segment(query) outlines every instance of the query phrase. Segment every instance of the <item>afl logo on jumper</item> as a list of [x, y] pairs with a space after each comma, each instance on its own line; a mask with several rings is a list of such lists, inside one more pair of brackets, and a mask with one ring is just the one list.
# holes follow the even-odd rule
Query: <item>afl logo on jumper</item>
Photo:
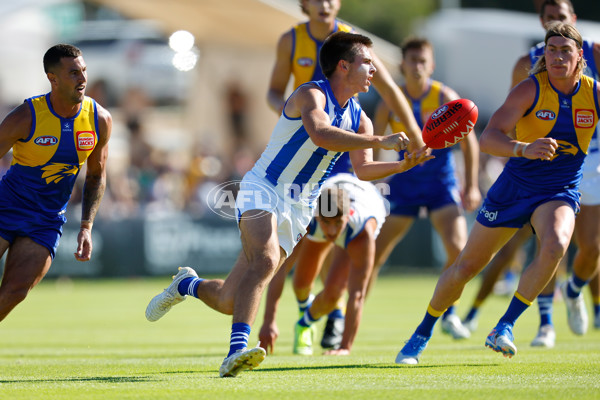
[[309, 67], [313, 65], [313, 59], [305, 57], [301, 58], [300, 57], [297, 61], [297, 64], [302, 67]]
[[555, 113], [553, 111], [547, 110], [538, 110], [536, 113], [536, 117], [539, 119], [546, 121], [550, 121], [555, 119], [556, 117]]
[[593, 128], [595, 120], [595, 115], [593, 110], [587, 109], [575, 109], [575, 128]]
[[447, 111], [448, 107], [446, 104], [438, 109], [431, 115], [431, 119], [433, 120], [436, 119], [442, 115]]
[[35, 145], [46, 146], [50, 146], [54, 145], [58, 143], [58, 139], [56, 137], [52, 136], [40, 136], [34, 140]]
[[78, 131], [76, 134], [76, 142], [78, 151], [89, 151], [94, 149], [95, 145], [95, 133], [92, 131]]

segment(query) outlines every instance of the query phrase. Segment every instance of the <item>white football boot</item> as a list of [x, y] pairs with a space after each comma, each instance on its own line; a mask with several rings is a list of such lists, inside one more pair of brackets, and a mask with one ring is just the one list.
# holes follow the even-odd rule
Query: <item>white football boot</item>
[[173, 280], [169, 286], [161, 293], [155, 296], [149, 303], [146, 309], [145, 315], [147, 320], [153, 322], [158, 320], [164, 316], [173, 306], [185, 300], [187, 296], [179, 294], [178, 287], [179, 283], [184, 279], [190, 277], [198, 277], [197, 273], [190, 267], [179, 267], [179, 271], [173, 278]]

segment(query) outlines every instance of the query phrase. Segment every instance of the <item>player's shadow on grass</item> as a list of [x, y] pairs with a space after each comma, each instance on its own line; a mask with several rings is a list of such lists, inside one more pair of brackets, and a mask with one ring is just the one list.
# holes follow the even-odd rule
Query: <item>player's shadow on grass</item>
[[70, 382], [89, 382], [112, 383], [130, 383], [154, 381], [157, 379], [141, 376], [107, 376], [105, 377], [70, 377], [60, 378], [38, 379], [22, 379], [4, 380], [0, 380], [0, 384], [5, 383], [27, 383]]
[[[417, 369], [430, 368], [440, 368], [471, 367], [481, 368], [483, 364], [476, 364], [458, 363], [455, 364], [418, 365], [374, 364], [358, 364], [336, 365], [314, 366], [306, 366], [300, 365], [292, 367], [276, 367], [272, 368], [266, 367], [260, 367], [252, 372], [279, 372], [288, 371], [311, 370], [349, 369], [412, 369], [419, 368]], [[485, 366], [493, 367], [494, 366], [501, 366], [497, 363], [492, 364], [485, 364]]]

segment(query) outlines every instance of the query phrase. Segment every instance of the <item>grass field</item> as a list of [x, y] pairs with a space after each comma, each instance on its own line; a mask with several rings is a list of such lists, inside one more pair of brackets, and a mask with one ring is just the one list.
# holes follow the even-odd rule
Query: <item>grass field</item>
[[[590, 330], [584, 337], [577, 337], [568, 330], [563, 301], [556, 301], [554, 317], [557, 328], [557, 346], [553, 349], [531, 348], [529, 343], [537, 331], [538, 320], [536, 304], [518, 320], [515, 333], [519, 354], [511, 360], [483, 347], [485, 337], [506, 308], [508, 298], [492, 297], [484, 306], [478, 331], [468, 340], [457, 342], [439, 332], [439, 325], [418, 366], [396, 366], [394, 357], [421, 319], [434, 286], [436, 275], [384, 275], [366, 306], [362, 325], [351, 356], [337, 357], [317, 355], [308, 358], [291, 354], [292, 326], [297, 313], [288, 282], [280, 308], [279, 325], [281, 333], [274, 355], [268, 357], [258, 369], [244, 373], [234, 379], [218, 379], [218, 369], [228, 347], [230, 317], [217, 314], [195, 299], [189, 299], [156, 323], [146, 322], [144, 312], [147, 302], [168, 283], [168, 278], [106, 281], [44, 281], [0, 326], [0, 399], [221, 399], [236, 398], [259, 399], [447, 399], [600, 399], [600, 331]], [[463, 316], [477, 286], [475, 281], [468, 286], [458, 313]], [[262, 308], [250, 341], [255, 344], [262, 317]]]

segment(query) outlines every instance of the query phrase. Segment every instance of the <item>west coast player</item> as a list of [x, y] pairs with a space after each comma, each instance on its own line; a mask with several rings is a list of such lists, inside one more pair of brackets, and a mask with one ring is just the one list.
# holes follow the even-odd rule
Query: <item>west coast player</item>
[[44, 68], [51, 85], [51, 91], [46, 94], [30, 98], [12, 111], [0, 125], [0, 156], [4, 156], [12, 149], [13, 160], [10, 168], [0, 181], [0, 256], [7, 252], [0, 292], [0, 320], [4, 319], [15, 306], [25, 299], [31, 289], [40, 282], [49, 270], [62, 234], [62, 226], [66, 221], [65, 212], [77, 175], [87, 161], [80, 230], [77, 239], [76, 260], [88, 261], [92, 254], [92, 226], [105, 189], [108, 143], [111, 132], [112, 120], [108, 111], [85, 95], [87, 80], [87, 69], [80, 50], [72, 45], [60, 44], [50, 48], [43, 57]]
[[[582, 37], [573, 25], [556, 22], [548, 25], [545, 40], [545, 53], [534, 66], [531, 77], [518, 84], [509, 94], [503, 105], [494, 113], [480, 139], [481, 150], [496, 156], [510, 157], [501, 175], [490, 189], [463, 250], [453, 265], [444, 271], [438, 282], [424, 318], [395, 359], [398, 364], [416, 364], [432, 335], [434, 325], [443, 312], [459, 298], [466, 283], [479, 273], [501, 247], [528, 221], [535, 231], [539, 242], [539, 250], [532, 262], [523, 272], [516, 292], [506, 312], [486, 339], [485, 346], [510, 357], [517, 353], [512, 330], [517, 319], [529, 306], [551, 279], [570, 242], [575, 223], [575, 215], [579, 210], [579, 186], [583, 162], [598, 121], [600, 91], [595, 80], [583, 75], [585, 66]], [[510, 132], [516, 127], [516, 140], [509, 137]]]

